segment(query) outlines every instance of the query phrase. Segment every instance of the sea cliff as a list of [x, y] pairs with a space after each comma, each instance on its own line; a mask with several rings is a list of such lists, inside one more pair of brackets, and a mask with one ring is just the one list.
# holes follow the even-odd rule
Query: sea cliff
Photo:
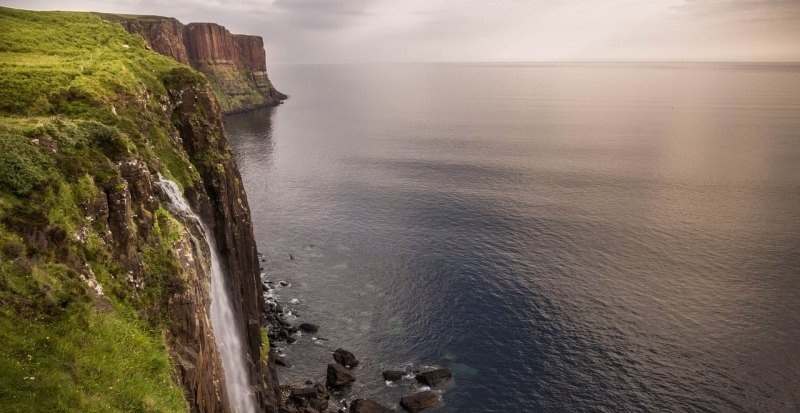
[[185, 25], [173, 18], [154, 16], [143, 16], [100, 14], [105, 19], [119, 23], [130, 32], [142, 36], [152, 50], [188, 65], [205, 74], [209, 80], [224, 114], [250, 110], [260, 107], [276, 105], [288, 97], [275, 88], [267, 75], [266, 62], [266, 55], [262, 38], [258, 36], [232, 34], [223, 26], [213, 23], [192, 23]]
[[[236, 320], [245, 340], [245, 360], [253, 394], [261, 411], [276, 412], [279, 402], [277, 378], [260, 323], [263, 307], [257, 254], [248, 204], [237, 166], [222, 127], [220, 96], [229, 97], [227, 110], [275, 103], [278, 98], [265, 74], [261, 38], [231, 35], [218, 25], [182, 25], [173, 19], [161, 19], [143, 33], [131, 34], [105, 15], [67, 12], [33, 12], [0, 7], [0, 70], [0, 298], [0, 406], [11, 411], [166, 411], [231, 412], [210, 314], [210, 270], [208, 245], [198, 241], [198, 227], [174, 213], [158, 183], [161, 176], [176, 182], [190, 205], [212, 231], [227, 275]], [[262, 100], [238, 91], [242, 84], [257, 91]], [[206, 75], [184, 65], [188, 62]]]

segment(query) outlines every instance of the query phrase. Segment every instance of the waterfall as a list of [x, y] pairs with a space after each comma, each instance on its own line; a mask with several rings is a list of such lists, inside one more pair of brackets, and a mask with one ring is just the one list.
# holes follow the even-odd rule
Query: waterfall
[[[216, 342], [221, 356], [227, 387], [227, 392], [231, 405], [232, 411], [239, 413], [253, 413], [257, 411], [249, 380], [244, 356], [246, 352], [244, 348], [242, 332], [235, 318], [230, 294], [226, 286], [226, 276], [224, 267], [221, 263], [213, 234], [201, 219], [189, 206], [182, 195], [176, 183], [159, 176], [158, 184], [163, 191], [170, 199], [172, 205], [182, 217], [195, 222], [201, 231], [210, 251], [211, 271], [211, 316]], [[198, 253], [203, 252], [197, 247]]]

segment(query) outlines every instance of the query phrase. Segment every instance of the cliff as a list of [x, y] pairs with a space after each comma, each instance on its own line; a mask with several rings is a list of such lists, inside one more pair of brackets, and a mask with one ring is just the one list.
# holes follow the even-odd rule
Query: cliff
[[205, 74], [210, 82], [224, 113], [232, 113], [249, 110], [259, 107], [276, 105], [288, 97], [277, 91], [269, 79], [266, 69], [266, 56], [262, 37], [231, 34], [225, 27], [212, 23], [191, 23], [185, 26], [176, 19], [156, 16], [137, 16], [102, 14], [102, 18], [119, 23], [130, 32], [142, 36], [152, 50], [188, 65]]
[[[0, 361], [0, 406], [11, 411], [163, 411], [230, 412], [231, 408], [210, 313], [210, 253], [198, 226], [176, 213], [158, 182], [161, 175], [176, 182], [193, 209], [211, 229], [229, 278], [225, 280], [236, 305], [233, 309], [245, 339], [245, 359], [251, 390], [260, 411], [277, 412], [279, 393], [273, 360], [262, 358], [265, 334], [259, 324], [263, 302], [249, 208], [236, 164], [222, 127], [220, 106], [207, 77], [176, 61], [196, 58], [198, 51], [217, 53], [200, 47], [187, 49], [177, 39], [191, 31], [173, 19], [165, 19], [164, 32], [152, 33], [175, 60], [152, 52], [142, 38], [89, 13], [23, 11], [0, 7], [0, 24], [5, 30], [0, 42]], [[235, 67], [263, 69], [256, 40], [230, 37], [235, 53], [226, 55]]]

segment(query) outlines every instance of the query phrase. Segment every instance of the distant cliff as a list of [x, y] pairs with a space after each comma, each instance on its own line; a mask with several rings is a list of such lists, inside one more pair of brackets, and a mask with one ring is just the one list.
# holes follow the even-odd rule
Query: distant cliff
[[209, 80], [224, 113], [232, 113], [249, 110], [260, 107], [276, 105], [288, 97], [275, 89], [267, 75], [266, 66], [266, 56], [262, 38], [258, 36], [232, 34], [224, 27], [214, 23], [192, 23], [185, 25], [173, 18], [154, 16], [140, 16], [101, 14], [104, 19], [120, 23], [129, 32], [142, 36], [153, 50], [188, 65], [205, 74]]

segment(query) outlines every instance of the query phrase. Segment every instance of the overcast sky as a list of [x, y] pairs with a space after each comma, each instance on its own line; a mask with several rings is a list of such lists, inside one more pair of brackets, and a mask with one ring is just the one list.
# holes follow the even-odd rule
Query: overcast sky
[[235, 33], [257, 34], [264, 37], [269, 62], [518, 61], [800, 61], [800, 0], [317, 0], [10, 0], [0, 0], [4, 6], [32, 9], [82, 10], [172, 16], [184, 22], [210, 21], [222, 24]]

